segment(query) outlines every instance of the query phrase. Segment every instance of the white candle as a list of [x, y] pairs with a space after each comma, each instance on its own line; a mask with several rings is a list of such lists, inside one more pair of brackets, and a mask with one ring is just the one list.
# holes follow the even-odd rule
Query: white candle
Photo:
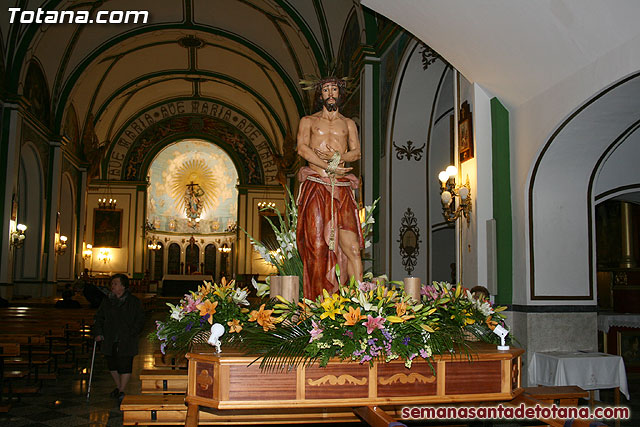
[[420, 297], [421, 279], [417, 277], [407, 277], [403, 279], [404, 284], [404, 288], [405, 294], [409, 296], [416, 302], [420, 302]]
[[297, 303], [299, 299], [299, 280], [298, 276], [280, 276], [281, 286], [281, 294], [287, 301]]

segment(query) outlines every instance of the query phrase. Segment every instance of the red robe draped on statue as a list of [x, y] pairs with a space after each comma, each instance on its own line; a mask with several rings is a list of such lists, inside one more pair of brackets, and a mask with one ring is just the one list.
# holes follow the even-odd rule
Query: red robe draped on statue
[[334, 194], [333, 209], [336, 225], [335, 230], [335, 251], [329, 251], [329, 245], [331, 225], [331, 185], [329, 177], [322, 177], [309, 167], [304, 167], [299, 170], [298, 179], [301, 184], [298, 199], [297, 245], [304, 265], [303, 292], [305, 298], [313, 300], [325, 289], [330, 293], [337, 289], [338, 285], [335, 268], [337, 263], [340, 268], [342, 284], [347, 281], [347, 257], [340, 248], [338, 230], [345, 230], [353, 232], [358, 236], [360, 248], [364, 248], [364, 242], [361, 229], [357, 206], [353, 192], [358, 186], [358, 179], [352, 174], [337, 178], [338, 184], [334, 186]]

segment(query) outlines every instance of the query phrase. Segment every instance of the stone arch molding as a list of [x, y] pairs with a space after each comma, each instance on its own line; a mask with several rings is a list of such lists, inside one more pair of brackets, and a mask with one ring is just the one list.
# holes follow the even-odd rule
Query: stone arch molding
[[104, 178], [111, 180], [144, 180], [144, 173], [151, 159], [163, 145], [179, 140], [181, 136], [208, 139], [220, 144], [221, 148], [228, 152], [236, 165], [242, 184], [277, 185], [278, 164], [274, 155], [273, 145], [259, 125], [249, 117], [223, 103], [212, 100], [172, 100], [154, 106], [141, 112], [131, 119], [116, 133], [105, 160]]
[[[629, 76], [611, 85], [583, 104], [562, 123], [545, 144], [533, 167], [528, 190], [529, 300], [545, 301], [549, 304], [571, 300], [575, 304], [593, 304], [596, 298], [594, 286], [595, 276], [594, 208], [595, 204], [593, 191], [594, 181], [603, 160], [611, 150], [628, 139], [640, 125], [640, 72]], [[619, 172], [607, 178], [611, 188], [624, 181], [625, 173]]]

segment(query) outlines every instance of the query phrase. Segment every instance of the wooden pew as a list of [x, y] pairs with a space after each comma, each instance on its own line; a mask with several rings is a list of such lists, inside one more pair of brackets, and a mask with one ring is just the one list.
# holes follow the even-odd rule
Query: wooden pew
[[178, 369], [176, 368], [187, 368], [187, 361], [184, 356], [180, 357], [170, 353], [164, 354], [159, 350], [154, 351], [154, 366], [158, 367]]
[[[358, 422], [359, 418], [348, 408], [320, 408], [315, 411], [286, 408], [279, 410], [265, 410], [260, 412], [241, 410], [227, 410], [223, 411], [209, 410], [200, 412], [199, 425], [254, 424], [272, 424], [279, 425], [296, 421], [308, 424], [326, 422]], [[184, 425], [187, 409], [182, 395], [126, 395], [120, 407], [123, 414], [123, 425]], [[390, 409], [386, 408], [386, 412], [397, 418], [399, 414]]]
[[159, 393], [168, 394], [185, 394], [188, 381], [188, 371], [183, 369], [173, 370], [175, 369], [145, 369], [140, 373], [141, 387], [141, 392], [144, 394], [155, 394]]

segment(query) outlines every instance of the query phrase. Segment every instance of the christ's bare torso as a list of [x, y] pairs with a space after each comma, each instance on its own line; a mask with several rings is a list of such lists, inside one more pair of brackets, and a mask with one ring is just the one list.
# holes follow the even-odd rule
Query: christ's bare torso
[[[348, 143], [349, 132], [348, 125], [348, 121], [350, 120], [339, 114], [332, 120], [323, 117], [322, 111], [307, 117], [311, 120], [310, 127], [310, 137], [309, 146], [313, 149], [317, 149], [323, 151], [336, 151], [342, 155], [347, 152], [349, 148]], [[310, 164], [311, 168], [322, 175], [326, 175], [325, 170], [316, 165]]]

